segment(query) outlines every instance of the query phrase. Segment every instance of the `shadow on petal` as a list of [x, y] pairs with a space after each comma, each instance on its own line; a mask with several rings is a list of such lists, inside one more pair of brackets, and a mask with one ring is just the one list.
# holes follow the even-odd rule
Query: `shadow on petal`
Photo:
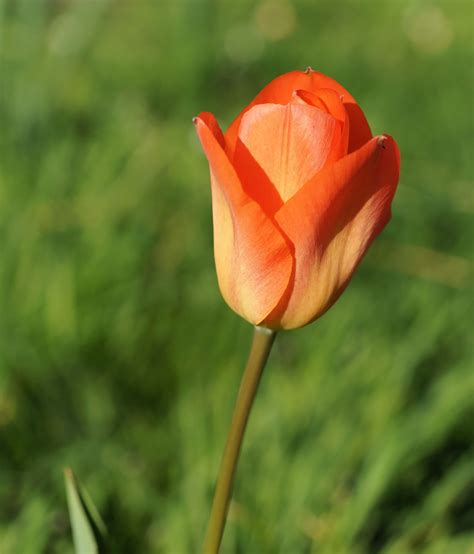
[[242, 141], [237, 139], [233, 162], [237, 173], [242, 183], [242, 185], [247, 195], [257, 202], [267, 215], [272, 217], [283, 204], [281, 197], [265, 172], [255, 159]]

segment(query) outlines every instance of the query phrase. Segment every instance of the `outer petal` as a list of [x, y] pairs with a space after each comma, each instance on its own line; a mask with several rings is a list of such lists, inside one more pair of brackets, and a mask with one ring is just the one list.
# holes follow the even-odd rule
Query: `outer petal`
[[219, 286], [226, 302], [240, 315], [255, 325], [261, 323], [280, 301], [288, 286], [292, 275], [294, 262], [290, 246], [274, 222], [264, 212], [257, 203], [246, 194], [235, 171], [226, 154], [221, 141], [217, 123], [211, 114], [201, 114], [195, 121], [198, 135], [210, 165], [212, 190], [214, 234], [214, 250]]
[[[332, 152], [335, 136], [339, 136], [340, 124], [334, 117], [325, 112], [310, 105], [290, 103], [286, 105], [268, 104], [255, 106], [244, 115], [239, 132], [239, 138], [276, 188], [284, 203], [290, 198], [314, 175], [325, 165]], [[234, 157], [234, 165], [238, 171], [243, 164], [238, 148]], [[261, 183], [255, 182], [252, 187], [259, 187]]]
[[269, 324], [283, 328], [293, 328], [303, 326], [323, 314], [335, 301], [347, 285], [354, 271], [371, 243], [390, 219], [390, 205], [398, 182], [400, 158], [396, 143], [389, 137], [376, 137], [361, 148], [320, 172], [277, 212], [276, 219], [285, 233], [295, 246], [295, 275], [292, 292], [287, 295], [288, 302], [286, 307], [280, 306], [279, 313], [269, 316]]
[[240, 125], [243, 114], [257, 104], [271, 103], [286, 104], [290, 102], [293, 92], [297, 90], [306, 90], [314, 93], [317, 89], [325, 88], [334, 90], [342, 97], [349, 117], [350, 123], [349, 152], [356, 150], [372, 138], [370, 128], [363, 112], [353, 97], [347, 90], [334, 80], [309, 68], [305, 71], [293, 71], [284, 74], [271, 81], [239, 115], [231, 125], [225, 134], [227, 144], [230, 152], [234, 152]]

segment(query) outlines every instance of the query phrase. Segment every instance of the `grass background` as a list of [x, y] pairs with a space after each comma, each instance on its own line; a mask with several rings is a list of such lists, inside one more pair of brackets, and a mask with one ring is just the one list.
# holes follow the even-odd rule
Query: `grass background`
[[218, 293], [213, 264], [208, 166], [194, 135], [191, 118], [202, 110], [213, 111], [225, 127], [265, 83], [280, 73], [309, 65], [337, 79], [357, 97], [376, 133], [387, 132], [396, 137], [402, 151], [402, 174], [392, 219], [339, 302], [318, 323], [278, 337], [249, 425], [222, 552], [249, 554], [472, 554], [474, 550], [474, 387], [472, 340], [472, 263], [473, 4], [468, 1], [356, 1], [216, 0], [0, 0], [0, 550], [1, 554], [72, 553], [62, 473], [64, 466], [72, 466], [96, 502], [108, 526], [114, 554], [148, 553], [191, 554], [199, 551], [210, 506], [213, 485], [240, 376], [251, 337], [251, 328], [228, 309]]

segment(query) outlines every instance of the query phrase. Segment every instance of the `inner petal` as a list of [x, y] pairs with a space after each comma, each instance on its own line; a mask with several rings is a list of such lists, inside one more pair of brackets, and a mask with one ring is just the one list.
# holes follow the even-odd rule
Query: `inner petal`
[[319, 108], [336, 118], [340, 123], [339, 136], [334, 136], [335, 140], [334, 147], [331, 154], [331, 161], [335, 161], [341, 157], [345, 156], [348, 152], [350, 123], [347, 112], [343, 103], [342, 98], [336, 91], [329, 89], [318, 89], [314, 91], [309, 91], [301, 90], [295, 91], [293, 98], [293, 103], [301, 103], [311, 105]]
[[[334, 117], [313, 106], [302, 104], [260, 104], [251, 109], [243, 116], [239, 132], [239, 137], [257, 162], [265, 172], [277, 190], [284, 203], [290, 198], [312, 177], [323, 168], [334, 146], [334, 136], [340, 124]], [[239, 159], [234, 159], [235, 166], [239, 163]]]

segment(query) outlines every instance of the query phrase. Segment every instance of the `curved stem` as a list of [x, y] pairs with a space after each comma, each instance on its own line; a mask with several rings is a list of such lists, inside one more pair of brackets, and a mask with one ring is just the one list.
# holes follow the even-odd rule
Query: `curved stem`
[[255, 327], [251, 349], [238, 394], [217, 481], [213, 502], [204, 548], [204, 554], [218, 554], [221, 542], [230, 500], [235, 472], [242, 441], [250, 413], [260, 380], [264, 368], [276, 335], [274, 331], [261, 327]]

